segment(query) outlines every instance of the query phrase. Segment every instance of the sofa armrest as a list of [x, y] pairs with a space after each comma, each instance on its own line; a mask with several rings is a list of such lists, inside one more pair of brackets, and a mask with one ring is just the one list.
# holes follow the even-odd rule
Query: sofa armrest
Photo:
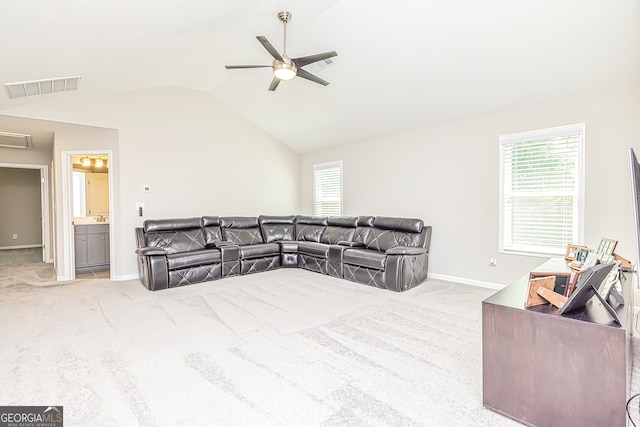
[[398, 246], [393, 248], [388, 249], [385, 253], [387, 255], [418, 255], [423, 254], [427, 252], [425, 248], [412, 247], [402, 246]]
[[165, 249], [157, 247], [152, 246], [150, 247], [144, 247], [136, 249], [135, 253], [139, 255], [146, 256], [156, 256], [167, 255], [169, 252]]
[[161, 248], [152, 246], [150, 247], [142, 247], [135, 250], [137, 255], [139, 276], [142, 283], [148, 289], [154, 291], [168, 288], [169, 281], [168, 276], [167, 254], [170, 254], [168, 250]]
[[353, 248], [364, 247], [364, 245], [362, 242], [346, 241], [338, 241], [338, 245]]
[[428, 275], [428, 267], [429, 255], [425, 248], [405, 247], [390, 248], [386, 253], [385, 282], [385, 287], [391, 290], [401, 292], [416, 286], [426, 280]]
[[230, 262], [239, 261], [239, 246], [232, 244], [224, 244], [219, 246], [221, 253], [221, 258], [223, 263]]

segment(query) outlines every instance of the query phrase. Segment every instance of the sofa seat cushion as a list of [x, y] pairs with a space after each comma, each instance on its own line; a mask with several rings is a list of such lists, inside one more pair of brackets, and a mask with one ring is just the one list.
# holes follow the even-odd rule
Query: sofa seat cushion
[[221, 263], [221, 253], [219, 249], [205, 249], [201, 250], [171, 254], [167, 255], [168, 269], [172, 270], [202, 265], [217, 263]]
[[343, 260], [344, 264], [356, 265], [374, 269], [385, 270], [386, 255], [383, 253], [375, 250], [361, 249], [346, 249], [343, 254]]
[[304, 241], [299, 241], [298, 244], [298, 252], [307, 255], [318, 257], [327, 258], [330, 245], [321, 243], [312, 242]]
[[240, 259], [249, 259], [263, 257], [275, 256], [280, 254], [280, 246], [276, 243], [265, 243], [261, 244], [258, 244], [242, 246], [239, 247], [240, 255]]

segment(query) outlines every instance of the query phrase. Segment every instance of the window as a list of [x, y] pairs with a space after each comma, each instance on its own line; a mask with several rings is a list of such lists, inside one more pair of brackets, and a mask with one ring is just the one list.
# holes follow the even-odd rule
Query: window
[[342, 215], [342, 161], [313, 165], [313, 190], [314, 204], [313, 209], [314, 215], [321, 216], [338, 216]]
[[581, 243], [583, 234], [583, 170], [584, 124], [571, 125], [522, 133], [500, 136], [501, 175], [500, 208], [500, 251], [554, 255], [564, 254], [568, 243]]

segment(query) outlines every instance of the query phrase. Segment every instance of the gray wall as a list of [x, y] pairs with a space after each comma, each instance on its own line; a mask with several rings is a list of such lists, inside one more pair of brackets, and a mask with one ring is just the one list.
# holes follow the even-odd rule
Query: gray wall
[[[0, 168], [0, 249], [9, 247], [42, 245], [41, 203], [41, 193], [40, 170], [34, 169]], [[14, 240], [11, 235], [17, 234], [18, 238]]]
[[[344, 215], [389, 215], [419, 217], [434, 226], [430, 271], [436, 275], [482, 284], [507, 284], [542, 262], [543, 258], [498, 253], [499, 135], [582, 122], [586, 123], [586, 211], [584, 244], [595, 246], [603, 236], [620, 240], [616, 252], [637, 262], [626, 148], [633, 145], [640, 152], [640, 86], [631, 86], [470, 118], [298, 155], [206, 94], [174, 86], [55, 104], [40, 104], [13, 110], [18, 116], [116, 128], [119, 171], [113, 194], [118, 204], [112, 214], [116, 221], [118, 267], [115, 278], [136, 277], [134, 230], [144, 219], [204, 215], [238, 215], [310, 213], [312, 208], [312, 164], [338, 160], [344, 161]], [[60, 163], [60, 150], [83, 149], [92, 135], [57, 132], [55, 163]], [[146, 202], [146, 217], [140, 219], [134, 210], [136, 201]], [[487, 266], [491, 256], [498, 258], [497, 269]], [[151, 193], [143, 193], [142, 185], [151, 185]], [[62, 187], [56, 176], [56, 193]]]
[[[585, 220], [584, 241], [578, 243], [596, 248], [602, 236], [619, 240], [616, 253], [637, 262], [631, 191], [626, 149], [633, 147], [640, 152], [640, 87], [633, 86], [554, 101], [439, 125], [303, 154], [301, 162], [301, 204], [308, 213], [312, 208], [312, 164], [343, 160], [344, 215], [384, 215], [418, 217], [433, 226], [430, 273], [465, 282], [492, 285], [506, 285], [542, 262], [545, 258], [499, 253], [499, 135], [577, 123], [586, 123], [585, 138]], [[497, 268], [489, 267], [489, 257], [497, 257]]]
[[[54, 198], [56, 206], [57, 254], [56, 264], [59, 279], [67, 274], [64, 259], [66, 254], [61, 213], [63, 205], [62, 153], [66, 151], [107, 148], [114, 150], [113, 169], [113, 204], [110, 208], [113, 236], [112, 278], [119, 280], [137, 277], [134, 231], [145, 219], [215, 215], [291, 214], [298, 212], [298, 197], [299, 155], [207, 94], [184, 88], [172, 86], [54, 104], [39, 104], [4, 112], [18, 116], [106, 128], [111, 128], [106, 133], [99, 129], [55, 131], [54, 156]], [[136, 202], [145, 202], [145, 217], [139, 217], [135, 208]], [[143, 186], [151, 186], [151, 193], [143, 192]]]

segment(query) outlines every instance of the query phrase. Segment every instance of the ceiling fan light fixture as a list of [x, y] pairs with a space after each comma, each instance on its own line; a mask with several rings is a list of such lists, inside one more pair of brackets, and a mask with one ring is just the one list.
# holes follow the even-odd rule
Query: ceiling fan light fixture
[[282, 68], [274, 70], [274, 75], [281, 80], [289, 80], [295, 77], [296, 76], [296, 72], [291, 69], [285, 68]]
[[297, 69], [293, 63], [288, 63], [278, 63], [274, 64], [274, 76], [281, 80], [289, 80], [295, 77], [297, 73]]
[[[320, 54], [291, 58], [286, 53], [286, 27], [291, 18], [291, 13], [286, 11], [282, 11], [277, 15], [283, 26], [283, 50], [281, 55], [275, 48], [264, 36], [256, 36], [257, 39], [274, 59], [271, 66], [274, 77], [269, 87], [268, 91], [275, 91], [281, 80], [289, 80], [298, 77], [326, 86], [328, 82], [308, 72], [303, 67], [313, 64], [320, 61], [326, 61], [330, 58], [337, 56], [336, 51], [325, 52]], [[225, 69], [237, 69], [268, 68], [268, 65], [226, 65]]]

